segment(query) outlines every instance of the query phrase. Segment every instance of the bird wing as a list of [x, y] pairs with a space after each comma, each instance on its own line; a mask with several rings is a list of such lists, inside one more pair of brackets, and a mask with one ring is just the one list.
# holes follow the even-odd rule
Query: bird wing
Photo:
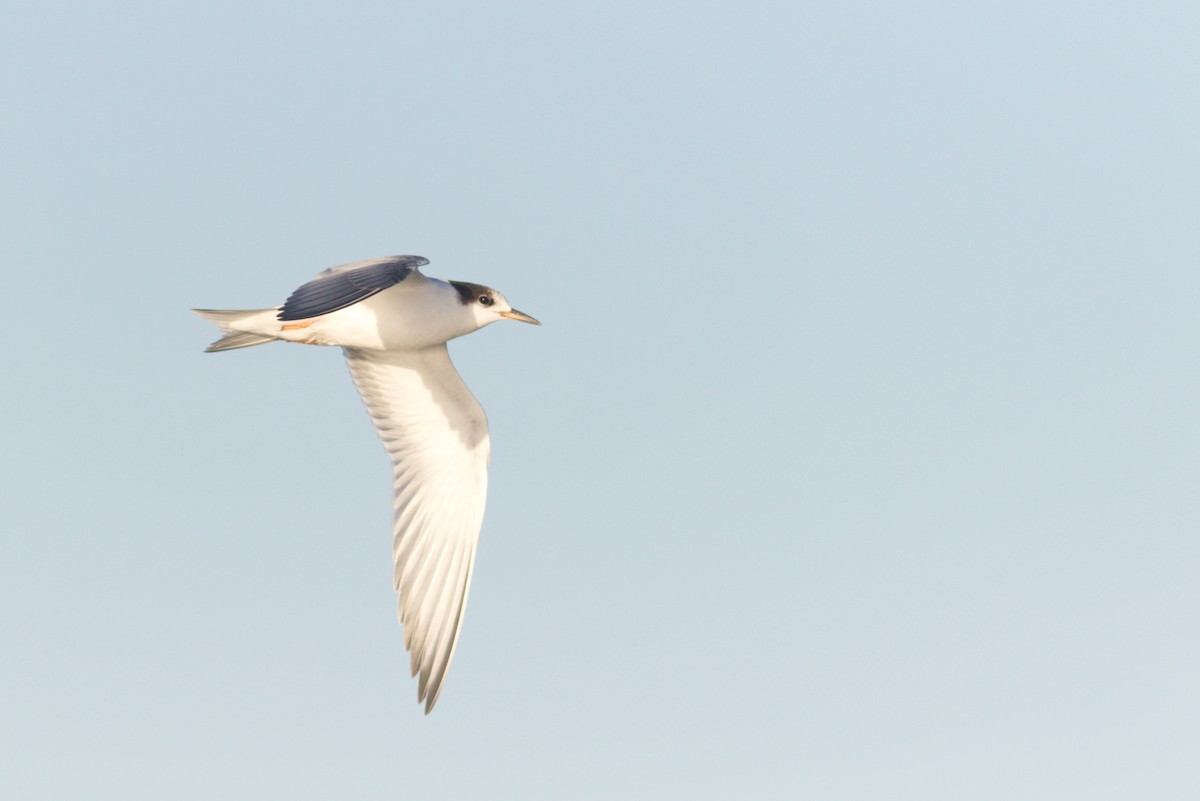
[[466, 605], [478, 538], [484, 513], [490, 444], [485, 413], [458, 375], [444, 344], [417, 351], [380, 351], [344, 348], [350, 372], [394, 465], [393, 530], [394, 583], [399, 596], [399, 614], [414, 677], [419, 675], [418, 700], [426, 702], [426, 715], [433, 708], [453, 656]]
[[285, 302], [277, 316], [279, 320], [287, 321], [305, 319], [327, 314], [357, 303], [408, 278], [420, 267], [429, 263], [427, 259], [418, 256], [404, 255], [356, 262], [327, 269], [294, 291]]

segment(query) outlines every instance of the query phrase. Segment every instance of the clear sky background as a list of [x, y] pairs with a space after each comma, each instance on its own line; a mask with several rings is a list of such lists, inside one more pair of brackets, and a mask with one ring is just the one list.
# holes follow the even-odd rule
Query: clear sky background
[[[839, 3], [657, 2], [24, 3], [8, 10], [0, 36], [0, 232], [5, 343], [0, 514], [0, 790], [19, 799], [998, 799], [1193, 799], [1200, 782], [1200, 379], [1197, 372], [1200, 286], [1200, 12], [1194, 2]], [[492, 492], [463, 637], [438, 707], [424, 718], [408, 671], [391, 588], [389, 466], [336, 350], [282, 345], [204, 355], [214, 333], [189, 307], [269, 307], [326, 266], [399, 252], [430, 257], [427, 274], [491, 284], [546, 326], [497, 325], [451, 345], [458, 367], [491, 416]]]

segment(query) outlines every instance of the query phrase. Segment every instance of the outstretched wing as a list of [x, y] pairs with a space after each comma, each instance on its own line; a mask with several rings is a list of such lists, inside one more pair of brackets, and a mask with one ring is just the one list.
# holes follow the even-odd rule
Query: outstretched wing
[[408, 278], [418, 268], [429, 263], [427, 259], [418, 256], [402, 255], [362, 261], [331, 268], [320, 273], [311, 281], [301, 286], [290, 295], [276, 317], [283, 321], [300, 320], [327, 314], [357, 303]]
[[399, 596], [399, 614], [414, 676], [419, 676], [418, 700], [425, 702], [427, 714], [433, 708], [452, 659], [466, 605], [473, 563], [485, 507], [489, 440], [486, 416], [452, 365], [445, 344], [423, 350], [407, 352], [344, 349], [351, 374], [393, 463], [394, 489], [393, 553], [395, 586]]

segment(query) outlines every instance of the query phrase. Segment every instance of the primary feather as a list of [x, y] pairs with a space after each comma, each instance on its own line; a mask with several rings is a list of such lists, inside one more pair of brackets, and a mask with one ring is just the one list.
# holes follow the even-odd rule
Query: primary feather
[[350, 372], [393, 464], [393, 537], [394, 583], [413, 675], [419, 677], [418, 699], [425, 702], [427, 713], [433, 708], [455, 651], [466, 602], [486, 497], [489, 438], [485, 413], [455, 371], [444, 345], [413, 352], [398, 352], [345, 349]]

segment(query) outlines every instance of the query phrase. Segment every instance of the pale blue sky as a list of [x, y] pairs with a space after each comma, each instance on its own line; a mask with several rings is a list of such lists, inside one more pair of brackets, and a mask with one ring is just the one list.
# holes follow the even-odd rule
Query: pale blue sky
[[[0, 31], [0, 258], [5, 267], [6, 383], [0, 468], [0, 779], [7, 797], [26, 799], [762, 798], [767, 799], [1191, 799], [1200, 783], [1200, 522], [1197, 352], [1200, 16], [1194, 3], [227, 3], [59, 3], [13, 7]], [[463, 638], [437, 710], [427, 719], [416, 702], [390, 588], [389, 467], [336, 351], [283, 345], [203, 355], [214, 334], [188, 307], [266, 307], [332, 264], [399, 252], [430, 257], [428, 274], [494, 285], [546, 327], [495, 326], [452, 345], [458, 367], [492, 418], [492, 490]]]

